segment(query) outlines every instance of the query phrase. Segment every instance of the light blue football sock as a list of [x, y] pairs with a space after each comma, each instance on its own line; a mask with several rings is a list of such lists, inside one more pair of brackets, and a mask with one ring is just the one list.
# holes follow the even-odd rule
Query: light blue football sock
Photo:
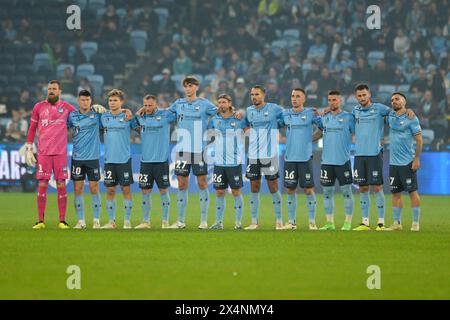
[[225, 196], [221, 197], [217, 196], [216, 199], [216, 223], [222, 224], [223, 223], [223, 219], [224, 211], [226, 203], [225, 200]]
[[74, 200], [74, 204], [78, 219], [79, 220], [85, 220], [84, 205], [84, 196], [82, 195], [80, 196], [75, 196]]
[[335, 187], [333, 186], [324, 186], [323, 189], [323, 199], [324, 207], [328, 222], [333, 222], [334, 199], [334, 195]]
[[415, 207], [413, 208], [412, 209], [412, 221], [415, 223], [419, 223], [420, 215], [420, 207]]
[[272, 202], [274, 207], [276, 219], [277, 224], [278, 223], [282, 223], [282, 209], [281, 196], [280, 191], [276, 191], [278, 192], [272, 193]]
[[95, 193], [97, 194], [91, 194], [92, 198], [92, 204], [93, 218], [96, 219], [100, 219], [101, 208], [102, 206], [101, 202], [101, 198], [100, 193]]
[[307, 205], [309, 222], [311, 223], [315, 223], [316, 213], [316, 197], [315, 193], [310, 194], [312, 195], [308, 195], [306, 196], [307, 200]]
[[178, 217], [178, 221], [182, 223], [185, 223], [186, 207], [187, 207], [188, 199], [188, 191], [186, 190], [178, 190], [177, 197], [177, 203]]
[[124, 199], [124, 212], [125, 212], [124, 216], [124, 220], [129, 221], [130, 221], [131, 215], [132, 213], [133, 201], [131, 200]]
[[107, 209], [108, 217], [110, 221], [114, 221], [116, 216], [116, 199], [112, 199], [114, 200], [107, 200], [106, 205], [107, 205]]
[[349, 184], [341, 186], [341, 190], [343, 194], [344, 200], [344, 208], [345, 214], [348, 218], [352, 218], [354, 210], [354, 199], [351, 184]]
[[253, 193], [252, 191], [250, 199], [250, 207], [252, 222], [252, 224], [258, 224], [258, 219], [260, 200], [260, 196], [259, 192], [257, 193]]
[[243, 213], [243, 197], [241, 193], [239, 196], [234, 196], [234, 200], [235, 218], [235, 222], [239, 224], [241, 224], [242, 217]]
[[201, 217], [201, 222], [203, 223], [207, 223], [207, 219], [209, 206], [210, 199], [209, 201], [209, 190], [207, 189], [200, 189], [199, 194], [200, 201]]
[[382, 190], [378, 192], [375, 192], [375, 198], [377, 209], [378, 215], [378, 219], [381, 220], [382, 223], [384, 223], [385, 213], [385, 198], [383, 190]]
[[169, 220], [170, 199], [169, 192], [164, 193], [166, 194], [161, 194], [161, 198], [162, 214], [162, 222], [168, 222]]
[[401, 224], [401, 220], [402, 208], [398, 207], [393, 207], [393, 217], [394, 223], [398, 223]]
[[287, 199], [288, 218], [288, 222], [292, 224], [296, 224], [296, 220], [297, 200], [297, 196], [294, 192], [294, 194], [288, 194]]
[[150, 220], [150, 213], [152, 205], [152, 200], [151, 193], [146, 194], [142, 193], [142, 205], [143, 221], [145, 222], [149, 222]]
[[362, 219], [365, 224], [369, 225], [369, 218], [370, 198], [370, 193], [368, 192], [361, 192], [360, 195], [360, 203], [362, 215]]

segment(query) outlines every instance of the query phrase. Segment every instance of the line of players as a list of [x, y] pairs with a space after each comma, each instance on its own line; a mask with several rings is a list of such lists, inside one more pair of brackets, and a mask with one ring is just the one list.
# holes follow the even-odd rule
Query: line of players
[[[323, 149], [320, 181], [324, 190], [324, 204], [327, 222], [320, 230], [334, 230], [333, 208], [334, 204], [334, 186], [337, 178], [344, 197], [345, 221], [342, 230], [351, 230], [354, 205], [352, 190], [353, 176], [360, 189], [362, 223], [353, 230], [362, 231], [369, 230], [369, 186], [373, 186], [378, 212], [377, 230], [401, 230], [402, 190], [410, 193], [413, 215], [412, 231], [419, 231], [420, 200], [417, 191], [416, 171], [419, 167], [419, 160], [422, 144], [420, 125], [413, 112], [406, 109], [406, 97], [401, 93], [393, 93], [391, 100], [393, 109], [378, 103], [372, 103], [368, 85], [360, 84], [354, 90], [359, 103], [351, 113], [340, 110], [341, 98], [338, 91], [329, 92], [328, 105], [323, 114], [305, 106], [305, 91], [300, 88], [292, 90], [291, 98], [292, 108], [288, 109], [264, 101], [265, 91], [261, 86], [253, 86], [250, 93], [253, 105], [248, 108], [245, 115], [234, 113], [231, 98], [227, 95], [218, 96], [218, 108], [208, 100], [196, 97], [199, 83], [195, 77], [188, 76], [183, 81], [185, 97], [176, 101], [166, 110], [157, 109], [156, 96], [148, 95], [143, 98], [144, 105], [135, 118], [129, 122], [122, 108], [124, 93], [113, 89], [108, 95], [109, 113], [92, 112], [90, 92], [81, 91], [78, 100], [81, 110], [69, 112], [67, 125], [74, 130], [74, 146], [72, 158], [71, 175], [75, 185], [75, 207], [78, 216], [77, 229], [85, 228], [83, 191], [84, 181], [87, 175], [93, 202], [94, 228], [117, 229], [115, 220], [116, 206], [115, 198], [116, 186], [120, 185], [124, 198], [124, 229], [132, 229], [130, 219], [133, 205], [130, 188], [133, 181], [131, 162], [130, 133], [133, 129], [140, 133], [142, 150], [139, 184], [142, 191], [143, 222], [135, 228], [140, 229], [150, 228], [151, 192], [155, 181], [161, 194], [162, 212], [162, 228], [181, 229], [186, 227], [185, 218], [188, 201], [188, 184], [190, 171], [197, 177], [201, 214], [200, 229], [208, 229], [207, 218], [210, 198], [207, 181], [207, 160], [205, 154], [206, 141], [203, 134], [208, 128], [214, 131], [215, 148], [213, 182], [216, 193], [216, 222], [210, 229], [222, 229], [225, 204], [225, 191], [230, 186], [234, 199], [235, 229], [240, 229], [243, 210], [241, 144], [243, 133], [249, 129], [249, 145], [246, 174], [251, 184], [250, 209], [252, 221], [246, 230], [258, 230], [261, 178], [264, 174], [272, 197], [276, 220], [276, 230], [296, 229], [297, 187], [303, 188], [306, 195], [310, 230], [316, 230], [316, 201], [312, 168], [312, 142], [323, 136]], [[390, 183], [393, 194], [394, 224], [389, 228], [384, 227], [385, 201], [383, 192], [382, 155], [381, 143], [385, 120], [390, 126], [391, 155], [390, 160]], [[177, 123], [177, 139], [175, 169], [178, 181], [177, 206], [178, 220], [169, 226], [169, 132], [172, 121]], [[281, 126], [286, 128], [286, 150], [284, 158], [284, 184], [287, 189], [288, 224], [283, 225], [281, 197], [278, 187], [278, 130]], [[104, 177], [107, 190], [107, 209], [109, 221], [106, 225], [100, 226], [101, 201], [98, 193], [100, 144], [99, 130], [104, 133], [105, 155]], [[353, 173], [350, 162], [350, 147], [355, 135], [356, 153]], [[45, 227], [41, 213], [35, 228]], [[29, 157], [32, 139], [27, 139], [27, 161]], [[57, 182], [57, 173], [59, 168], [53, 168]], [[319, 131], [313, 132], [314, 125], [318, 126]], [[38, 142], [38, 167], [40, 162]]]

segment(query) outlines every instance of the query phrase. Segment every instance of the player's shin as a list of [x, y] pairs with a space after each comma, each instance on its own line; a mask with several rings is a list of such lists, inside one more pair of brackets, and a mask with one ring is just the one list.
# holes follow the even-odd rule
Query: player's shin
[[44, 220], [44, 216], [46, 207], [47, 195], [48, 181], [44, 181], [46, 182], [39, 182], [37, 197], [38, 216], [39, 220], [43, 222]]
[[170, 197], [168, 192], [164, 193], [161, 193], [161, 197], [162, 215], [162, 223], [168, 223], [169, 219], [170, 198]]
[[101, 205], [101, 197], [99, 192], [95, 193], [94, 193], [90, 196], [92, 196], [92, 204], [93, 218], [98, 220], [100, 219]]
[[288, 218], [288, 222], [293, 225], [297, 224], [296, 223], [296, 217], [297, 201], [297, 197], [296, 193], [292, 193], [294, 194], [288, 194], [287, 199]]
[[235, 217], [235, 221], [236, 225], [241, 225], [243, 210], [243, 198], [242, 194], [237, 195], [239, 196], [234, 196], [234, 201]]
[[369, 224], [369, 218], [370, 200], [370, 196], [369, 192], [361, 192], [360, 195], [360, 203], [362, 214], [362, 223], [368, 226]]
[[314, 191], [310, 194], [307, 194], [306, 199], [307, 197], [307, 205], [308, 213], [309, 223], [315, 224], [316, 210], [316, 197]]
[[77, 215], [77, 217], [79, 221], [83, 221], [85, 220], [84, 205], [84, 196], [82, 195], [75, 195], [74, 200], [74, 204]]
[[188, 191], [186, 190], [178, 190], [177, 199], [178, 220], [179, 222], [184, 223], [185, 223], [185, 219], [186, 209], [188, 201]]
[[201, 218], [201, 223], [207, 223], [207, 218], [209, 206], [209, 191], [206, 187], [206, 189], [200, 189], [199, 196], [200, 200]]
[[224, 195], [220, 196], [218, 195], [216, 198], [216, 224], [221, 224], [223, 223], [223, 219], [225, 207], [226, 206], [225, 197]]
[[271, 194], [272, 196], [272, 202], [274, 207], [276, 218], [276, 223], [282, 223], [282, 214], [281, 209], [282, 211], [281, 196], [280, 191], [278, 191], [276, 192]]
[[142, 206], [143, 222], [149, 222], [150, 220], [150, 214], [152, 203], [151, 193], [143, 192], [142, 195]]
[[59, 220], [61, 221], [65, 221], [65, 218], [67, 206], [67, 193], [66, 188], [65, 181], [58, 181], [57, 184], [58, 203], [59, 215]]
[[323, 189], [323, 197], [324, 207], [326, 215], [326, 218], [327, 222], [334, 223], [334, 217], [333, 213], [334, 207], [334, 186], [324, 186]]
[[353, 195], [352, 188], [351, 184], [348, 184], [346, 185], [341, 186], [341, 190], [343, 194], [344, 198], [345, 222], [351, 222], [352, 220], [354, 208], [354, 200]]
[[252, 222], [252, 224], [258, 224], [258, 217], [260, 201], [260, 196], [259, 192], [256, 193], [252, 192], [251, 194], [250, 203], [250, 207]]
[[381, 189], [380, 191], [376, 192], [375, 193], [375, 199], [377, 208], [378, 216], [378, 223], [384, 224], [385, 216], [385, 198], [383, 190]]
[[107, 210], [109, 221], [115, 221], [116, 215], [116, 200], [115, 198], [113, 199], [107, 199], [106, 206], [107, 204]]

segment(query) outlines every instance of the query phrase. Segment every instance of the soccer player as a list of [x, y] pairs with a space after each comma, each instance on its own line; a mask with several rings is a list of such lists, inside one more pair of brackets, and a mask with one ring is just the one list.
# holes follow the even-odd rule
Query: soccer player
[[328, 105], [330, 112], [323, 115], [321, 119], [319, 137], [323, 135], [323, 150], [322, 154], [320, 182], [323, 187], [324, 206], [326, 214], [326, 224], [318, 230], [335, 230], [334, 217], [333, 213], [334, 205], [334, 201], [335, 181], [338, 180], [344, 199], [345, 221], [341, 229], [350, 232], [354, 207], [354, 202], [352, 190], [352, 173], [350, 157], [350, 151], [352, 140], [352, 136], [355, 131], [355, 119], [351, 113], [341, 110], [341, 96], [339, 91], [330, 91], [328, 95]]
[[[359, 103], [353, 110], [353, 114], [355, 118], [355, 141], [354, 180], [359, 185], [360, 195], [360, 203], [362, 214], [362, 224], [353, 230], [360, 231], [366, 231], [370, 230], [369, 221], [370, 198], [369, 189], [370, 185], [375, 193], [375, 197], [378, 214], [378, 220], [376, 230], [381, 231], [385, 230], [384, 224], [385, 210], [385, 199], [383, 189], [383, 165], [381, 141], [383, 137], [384, 125], [385, 118], [391, 110], [387, 105], [371, 102], [371, 92], [366, 84], [360, 84], [355, 87], [355, 94]], [[407, 113], [410, 118], [414, 117], [414, 113], [410, 111]]]
[[[75, 110], [73, 106], [66, 102], [60, 100], [62, 92], [60, 83], [56, 80], [53, 80], [48, 83], [47, 90], [48, 91], [46, 100], [40, 102], [35, 105], [32, 111], [31, 120], [25, 147], [25, 154], [28, 165], [33, 166], [37, 163], [37, 171], [36, 176], [39, 181], [37, 197], [38, 217], [38, 221], [33, 227], [33, 229], [45, 229], [44, 216], [47, 198], [47, 190], [49, 181], [53, 172], [57, 187], [59, 218], [58, 228], [62, 229], [66, 229], [70, 228], [65, 220], [67, 201], [67, 196], [65, 180], [68, 178], [67, 165], [67, 121], [69, 114]], [[36, 131], [38, 131], [37, 162], [33, 154], [33, 147]]]
[[124, 210], [125, 212], [123, 229], [132, 229], [130, 221], [133, 203], [130, 185], [134, 182], [131, 161], [131, 152], [130, 137], [131, 129], [136, 129], [137, 125], [135, 121], [126, 121], [126, 115], [121, 108], [124, 102], [124, 93], [120, 90], [114, 89], [108, 93], [108, 104], [111, 112], [104, 113], [101, 117], [100, 128], [103, 129], [104, 135], [105, 156], [104, 161], [104, 173], [105, 175], [104, 182], [107, 189], [107, 209], [109, 220], [107, 224], [101, 227], [103, 229], [114, 229], [117, 227], [115, 222], [116, 210], [116, 199], [115, 201], [116, 186], [120, 184], [124, 199]]
[[142, 202], [143, 222], [134, 228], [137, 229], [147, 229], [151, 227], [150, 214], [152, 204], [151, 193], [155, 180], [161, 196], [162, 210], [162, 229], [168, 228], [170, 201], [168, 189], [170, 186], [168, 157], [169, 159], [170, 131], [170, 124], [176, 121], [176, 115], [168, 110], [158, 109], [156, 96], [152, 95], [146, 95], [143, 99], [143, 105], [146, 113], [142, 116], [138, 116], [135, 120], [139, 126], [141, 142], [141, 160], [139, 181], [139, 185], [142, 191]]
[[201, 222], [198, 229], [208, 229], [207, 218], [209, 203], [209, 194], [207, 180], [207, 165], [205, 162], [203, 152], [205, 148], [205, 142], [202, 136], [206, 130], [209, 117], [217, 113], [217, 107], [208, 100], [196, 97], [199, 86], [199, 80], [192, 76], [188, 76], [183, 79], [182, 85], [184, 89], [185, 97], [177, 100], [170, 106], [169, 110], [177, 115], [177, 139], [175, 168], [175, 172], [178, 182], [177, 206], [178, 212], [178, 221], [170, 226], [171, 229], [182, 229], [186, 227], [185, 220], [186, 209], [188, 201], [188, 187], [190, 171], [196, 176], [199, 189], [201, 216]]
[[305, 92], [302, 88], [296, 88], [292, 90], [291, 97], [292, 109], [284, 110], [279, 125], [287, 127], [286, 132], [286, 149], [284, 157], [284, 185], [287, 189], [288, 196], [287, 200], [288, 214], [288, 224], [284, 225], [284, 229], [293, 230], [297, 229], [296, 222], [296, 215], [297, 203], [296, 190], [298, 185], [303, 188], [307, 199], [308, 218], [310, 230], [318, 230], [315, 222], [316, 212], [316, 198], [314, 190], [313, 168], [312, 157], [313, 127], [320, 124], [320, 117], [315, 114], [315, 110], [311, 108], [304, 108], [304, 104], [306, 99]]
[[249, 106], [245, 117], [247, 126], [250, 126], [248, 164], [247, 162], [246, 176], [251, 182], [251, 193], [250, 208], [252, 220], [250, 225], [245, 228], [245, 230], [254, 230], [258, 229], [258, 224], [260, 199], [261, 177], [264, 173], [271, 194], [276, 216], [276, 230], [283, 230], [281, 195], [278, 189], [279, 168], [278, 159], [278, 122], [281, 120], [283, 108], [277, 104], [265, 102], [265, 89], [261, 86], [257, 85], [251, 88], [250, 94], [253, 105]]
[[[392, 200], [394, 223], [388, 230], [402, 230], [401, 219], [401, 214], [403, 206], [402, 191], [408, 191], [411, 200], [412, 214], [412, 224], [411, 231], [419, 231], [420, 202], [420, 198], [417, 190], [418, 186], [416, 173], [420, 166], [420, 161], [419, 159], [423, 144], [420, 124], [418, 118], [409, 119], [406, 115], [406, 96], [399, 92], [395, 92], [391, 98], [391, 102], [393, 109], [390, 113], [388, 119], [388, 123], [390, 127], [389, 135], [390, 141], [390, 166], [389, 171], [391, 191], [393, 195]], [[416, 145], [414, 150], [414, 141]]]
[[213, 185], [216, 190], [216, 220], [214, 225], [209, 228], [214, 230], [223, 229], [223, 218], [226, 205], [225, 196], [226, 189], [230, 186], [232, 194], [234, 198], [235, 220], [234, 230], [242, 229], [243, 197], [241, 193], [241, 189], [243, 185], [240, 147], [243, 136], [243, 130], [247, 126], [243, 119], [239, 120], [234, 115], [231, 97], [227, 94], [222, 94], [218, 96], [218, 114], [212, 118], [208, 126], [209, 129], [214, 129], [214, 149], [215, 151], [214, 164]]
[[74, 184], [74, 204], [78, 219], [75, 229], [85, 229], [86, 225], [84, 215], [84, 198], [83, 194], [84, 188], [84, 183], [87, 175], [89, 183], [89, 187], [92, 197], [93, 229], [100, 229], [101, 197], [99, 192], [100, 168], [99, 162], [100, 154], [100, 139], [99, 135], [100, 123], [100, 114], [90, 109], [92, 101], [90, 92], [87, 90], [81, 90], [78, 96], [79, 111], [75, 111], [70, 114], [68, 120], [68, 127], [73, 129], [73, 146], [71, 170], [71, 178]]

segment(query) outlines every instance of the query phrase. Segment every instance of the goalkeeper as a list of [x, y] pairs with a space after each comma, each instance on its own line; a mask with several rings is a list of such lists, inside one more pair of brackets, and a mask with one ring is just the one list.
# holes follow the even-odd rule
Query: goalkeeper
[[[71, 112], [75, 111], [74, 107], [68, 103], [60, 100], [61, 94], [61, 88], [60, 84], [57, 80], [53, 80], [48, 83], [47, 88], [48, 92], [46, 100], [40, 102], [35, 105], [32, 111], [31, 120], [26, 143], [20, 152], [25, 155], [27, 164], [30, 166], [37, 164], [36, 176], [39, 181], [37, 198], [38, 216], [38, 222], [32, 227], [35, 229], [45, 229], [44, 216], [46, 205], [48, 183], [51, 177], [52, 171], [56, 181], [57, 189], [59, 216], [59, 222], [58, 226], [61, 230], [70, 228], [65, 221], [67, 202], [67, 197], [65, 180], [68, 178], [67, 165], [67, 120]], [[37, 162], [33, 152], [36, 130], [38, 131]]]

